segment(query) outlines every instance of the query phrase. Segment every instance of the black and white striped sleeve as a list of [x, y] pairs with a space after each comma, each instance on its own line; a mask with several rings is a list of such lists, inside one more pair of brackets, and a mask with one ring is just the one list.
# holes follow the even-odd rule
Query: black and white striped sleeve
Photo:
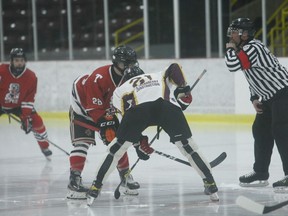
[[228, 48], [226, 51], [225, 58], [225, 62], [227, 67], [230, 72], [235, 72], [239, 70], [241, 70], [241, 64], [240, 60], [237, 55], [234, 49], [232, 48]]

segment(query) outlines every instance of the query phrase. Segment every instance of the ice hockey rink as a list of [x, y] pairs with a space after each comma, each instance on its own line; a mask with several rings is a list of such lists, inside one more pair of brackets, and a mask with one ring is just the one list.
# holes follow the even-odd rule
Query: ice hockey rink
[[[193, 168], [164, 157], [155, 154], [147, 161], [140, 161], [132, 172], [134, 179], [140, 183], [139, 195], [135, 197], [121, 196], [117, 201], [114, 197], [114, 191], [119, 183], [118, 174], [115, 170], [104, 185], [102, 191], [101, 196], [96, 199], [91, 207], [87, 207], [86, 202], [82, 201], [70, 201], [66, 199], [67, 186], [69, 175], [69, 160], [66, 154], [53, 146], [50, 147], [53, 152], [52, 162], [47, 161], [42, 154], [32, 134], [25, 135], [18, 124], [12, 120], [10, 125], [7, 116], [1, 116], [0, 121], [1, 140], [0, 163], [0, 216], [7, 216], [81, 216], [147, 216], [184, 216], [193, 215], [197, 216], [220, 215], [230, 216], [257, 215], [236, 205], [235, 201], [238, 196], [243, 195], [265, 205], [272, 205], [288, 199], [288, 194], [275, 194], [271, 186], [273, 182], [283, 177], [282, 166], [278, 152], [275, 146], [270, 169], [269, 187], [261, 188], [241, 188], [238, 184], [238, 177], [252, 170], [253, 156], [253, 140], [251, 134], [250, 124], [214, 123], [190, 123], [194, 139], [203, 153], [210, 162], [221, 153], [225, 151], [228, 155], [225, 161], [212, 170], [219, 189], [220, 202], [211, 202], [208, 196], [203, 194], [203, 184], [201, 179]], [[50, 141], [58, 145], [69, 153], [71, 149], [69, 130], [69, 124], [67, 120], [49, 119], [45, 121]], [[88, 160], [82, 175], [84, 184], [89, 187], [95, 177], [95, 171], [105, 152], [105, 147], [97, 137], [97, 145], [89, 149]], [[152, 146], [156, 149], [184, 160], [184, 158], [173, 144], [169, 143], [169, 139], [165, 133], [161, 131], [159, 139], [154, 142]], [[272, 216], [283, 216], [288, 214], [288, 207], [284, 207], [268, 214]], [[137, 159], [135, 151], [133, 147], [129, 149], [130, 165], [134, 164]], [[151, 139], [156, 133], [156, 128], [152, 127], [144, 131]]]

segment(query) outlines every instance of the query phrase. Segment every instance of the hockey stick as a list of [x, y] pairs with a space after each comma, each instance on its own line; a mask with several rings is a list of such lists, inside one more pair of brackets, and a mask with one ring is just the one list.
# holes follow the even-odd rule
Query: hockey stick
[[[178, 162], [186, 165], [190, 166], [192, 165], [188, 162], [175, 157], [159, 151], [155, 150], [154, 149], [154, 153], [158, 154], [159, 155], [163, 156], [167, 158]], [[222, 152], [221, 154], [212, 161], [209, 163], [211, 167], [212, 168], [218, 165], [222, 162], [224, 161], [227, 156], [226, 152]]]
[[205, 68], [200, 75], [198, 77], [192, 86], [191, 85], [190, 91], [194, 90], [193, 89], [203, 76], [207, 71]]
[[[114, 192], [114, 195], [115, 199], [119, 199], [120, 195], [121, 195], [119, 190], [121, 185], [124, 181], [127, 178], [123, 178], [117, 187]], [[140, 160], [139, 156], [138, 158], [131, 168], [130, 169], [128, 173], [127, 173], [125, 177], [129, 175], [134, 168]], [[156, 134], [150, 142], [149, 145], [151, 145], [159, 135], [159, 133], [160, 133], [162, 129], [159, 129]]]
[[[52, 142], [48, 139], [41, 136], [39, 135], [41, 134], [37, 134], [44, 140], [45, 140], [55, 147], [62, 151], [63, 152], [67, 155], [69, 156], [70, 154], [66, 151], [54, 143]], [[21, 120], [18, 119], [18, 118], [11, 114], [4, 111], [9, 117], [13, 119], [17, 122], [21, 124]]]
[[265, 214], [274, 211], [283, 207], [287, 205], [288, 205], [288, 200], [284, 201], [274, 205], [269, 206], [261, 204], [250, 199], [244, 196], [239, 196], [236, 200], [236, 204], [245, 209], [252, 212], [259, 214]]

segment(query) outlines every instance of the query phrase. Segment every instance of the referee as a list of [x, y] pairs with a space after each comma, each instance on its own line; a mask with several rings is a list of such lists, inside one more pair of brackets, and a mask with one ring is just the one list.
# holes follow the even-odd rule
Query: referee
[[253, 23], [249, 18], [239, 18], [232, 21], [227, 31], [227, 35], [230, 39], [226, 46], [225, 62], [230, 72], [235, 72], [241, 69], [248, 82], [251, 96], [250, 99], [257, 113], [253, 125], [252, 129], [254, 140], [254, 154], [255, 160], [252, 172], [239, 178], [240, 186], [264, 186], [268, 185], [269, 169], [273, 147], [275, 142], [282, 161], [283, 170], [285, 175], [283, 179], [272, 184], [275, 191], [284, 189], [288, 189], [288, 71], [269, 50], [263, 43], [258, 40], [254, 39], [255, 29]]

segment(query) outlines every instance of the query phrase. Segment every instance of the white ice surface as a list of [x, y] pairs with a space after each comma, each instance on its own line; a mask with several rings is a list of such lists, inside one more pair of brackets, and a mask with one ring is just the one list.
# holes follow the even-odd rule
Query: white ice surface
[[[264, 188], [241, 188], [238, 184], [238, 177], [252, 170], [253, 158], [253, 142], [250, 125], [192, 123], [191, 128], [193, 136], [201, 151], [210, 162], [224, 150], [228, 156], [226, 160], [212, 171], [219, 188], [220, 203], [212, 203], [207, 196], [203, 194], [203, 184], [201, 179], [193, 168], [154, 154], [148, 161], [140, 161], [132, 172], [134, 179], [140, 183], [139, 196], [135, 197], [121, 196], [119, 200], [114, 199], [113, 193], [119, 182], [118, 172], [113, 172], [103, 187], [101, 196], [96, 199], [92, 206], [88, 208], [85, 202], [78, 201], [72, 202], [65, 199], [69, 175], [69, 159], [67, 155], [51, 145], [53, 153], [52, 161], [48, 163], [40, 151], [32, 134], [25, 135], [16, 122], [9, 124], [6, 116], [1, 116], [0, 121], [1, 146], [0, 155], [0, 216], [76, 216], [80, 215], [95, 216], [137, 216], [184, 216], [192, 215], [196, 216], [221, 215], [229, 216], [256, 215], [241, 208], [234, 203], [239, 195], [243, 195], [263, 204], [273, 204], [288, 199], [288, 194], [275, 194], [271, 186], [273, 182], [283, 177], [282, 166], [278, 152], [275, 146], [270, 169], [270, 185]], [[50, 140], [68, 152], [72, 149], [70, 142], [69, 125], [67, 120], [45, 120]], [[89, 148], [88, 160], [82, 175], [84, 184], [90, 186], [95, 177], [95, 171], [105, 153], [105, 147], [97, 137], [97, 146]], [[185, 160], [176, 147], [170, 143], [166, 134], [161, 131], [160, 138], [152, 144], [155, 149]], [[137, 158], [135, 151], [132, 147], [128, 153], [130, 157], [130, 166], [134, 164]], [[288, 215], [288, 208], [284, 207], [268, 215]], [[152, 127], [144, 131], [151, 139], [156, 133], [156, 129]]]

